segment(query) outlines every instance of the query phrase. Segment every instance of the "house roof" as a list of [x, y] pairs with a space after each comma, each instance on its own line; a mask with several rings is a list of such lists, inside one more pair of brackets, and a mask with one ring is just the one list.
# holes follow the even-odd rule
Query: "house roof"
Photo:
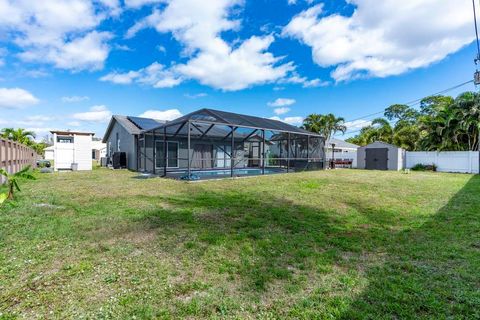
[[196, 120], [200, 122], [209, 123], [217, 123], [223, 125], [229, 125], [250, 128], [265, 129], [275, 131], [280, 131], [319, 136], [319, 135], [300, 128], [277, 120], [269, 119], [253, 116], [217, 110], [204, 108], [181, 117], [158, 127], [145, 131], [149, 131], [165, 127], [169, 127], [182, 124], [189, 120], [194, 121]]
[[76, 131], [58, 130], [49, 131], [53, 134], [68, 135], [74, 134], [77, 135], [94, 135], [94, 133], [92, 132], [84, 132]]
[[113, 115], [110, 121], [102, 141], [105, 143], [112, 129], [115, 122], [118, 122], [129, 134], [136, 135], [141, 134], [145, 130], [150, 129], [151, 127], [160, 125], [166, 122], [162, 121], [148, 118], [129, 116], [117, 115]]
[[359, 147], [358, 145], [347, 142], [346, 141], [334, 138], [330, 138], [325, 144], [327, 147], [331, 145], [332, 143], [336, 145], [334, 146], [339, 149], [345, 148], [356, 149]]

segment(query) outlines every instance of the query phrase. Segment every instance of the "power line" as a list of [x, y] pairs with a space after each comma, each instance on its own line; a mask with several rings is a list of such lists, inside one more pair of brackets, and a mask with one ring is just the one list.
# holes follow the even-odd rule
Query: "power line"
[[[465, 85], [473, 82], [475, 80], [469, 80], [451, 87], [432, 94], [424, 96], [423, 98], [419, 98], [402, 104], [412, 107], [418, 105], [425, 97], [436, 96], [440, 95], [459, 88]], [[364, 119], [367, 118], [377, 115], [385, 113], [385, 109], [381, 110], [383, 111], [376, 112], [350, 120], [346, 121], [347, 122], [352, 122], [360, 120], [364, 120], [365, 123], [369, 121]], [[357, 130], [348, 132], [349, 134], [359, 132], [361, 129]], [[337, 136], [340, 134], [337, 134], [333, 136]]]

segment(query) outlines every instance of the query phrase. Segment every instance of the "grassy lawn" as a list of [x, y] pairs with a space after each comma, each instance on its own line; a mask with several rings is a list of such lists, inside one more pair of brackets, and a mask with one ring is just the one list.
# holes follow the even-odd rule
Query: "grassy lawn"
[[378, 172], [343, 170], [268, 176], [256, 178], [188, 183], [162, 179], [137, 179], [135, 172], [100, 170], [86, 173], [43, 174], [38, 180], [25, 182], [15, 207], [0, 209], [0, 319], [21, 318], [91, 318], [95, 319], [206, 318], [401, 319], [480, 318], [480, 177], [460, 174]]

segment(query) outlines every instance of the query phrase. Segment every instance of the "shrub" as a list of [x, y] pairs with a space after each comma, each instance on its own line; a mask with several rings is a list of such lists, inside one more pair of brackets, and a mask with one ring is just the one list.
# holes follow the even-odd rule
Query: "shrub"
[[410, 169], [413, 171], [437, 171], [437, 166], [435, 164], [427, 165], [419, 163], [417, 164]]

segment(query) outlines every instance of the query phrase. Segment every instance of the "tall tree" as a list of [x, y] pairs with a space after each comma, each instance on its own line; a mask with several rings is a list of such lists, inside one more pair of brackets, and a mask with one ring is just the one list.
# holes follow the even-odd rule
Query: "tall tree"
[[24, 129], [20, 128], [16, 129], [12, 128], [5, 128], [1, 130], [1, 134], [2, 138], [3, 138], [11, 140], [16, 141], [23, 144], [30, 145], [33, 140], [35, 137], [35, 133], [32, 131], [28, 131]]
[[347, 128], [345, 125], [345, 119], [341, 117], [337, 117], [330, 113], [325, 115], [317, 114], [312, 114], [306, 117], [303, 123], [303, 128], [312, 132], [318, 133], [325, 137], [327, 141], [334, 135], [339, 132], [344, 133], [346, 132]]

